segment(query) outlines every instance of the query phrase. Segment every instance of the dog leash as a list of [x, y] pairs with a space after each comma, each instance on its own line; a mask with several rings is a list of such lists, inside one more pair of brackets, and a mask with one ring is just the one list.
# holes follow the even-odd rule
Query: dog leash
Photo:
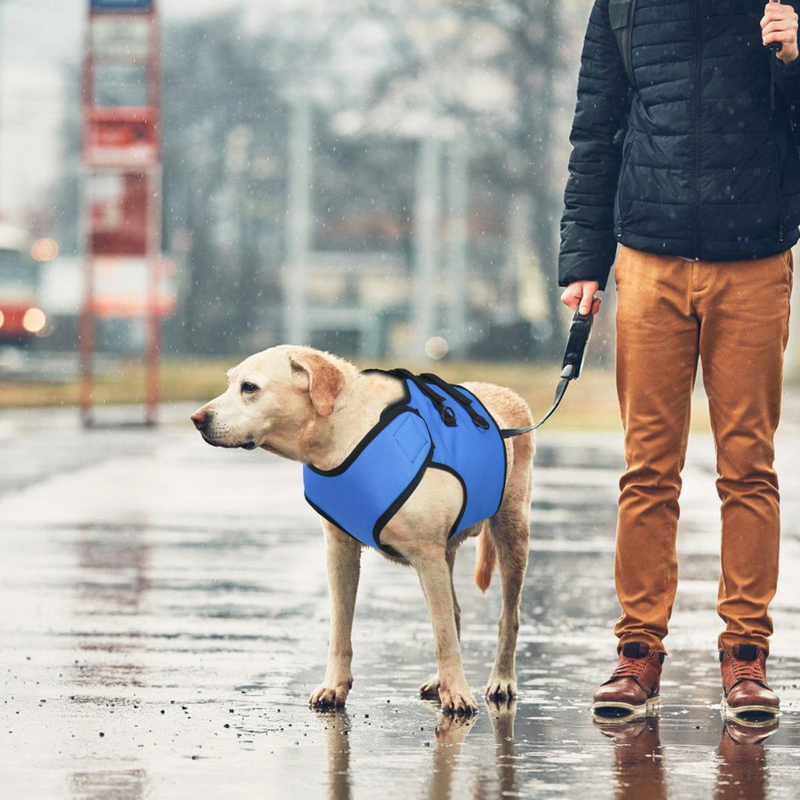
[[500, 429], [501, 438], [508, 438], [524, 434], [535, 430], [545, 423], [554, 413], [559, 406], [566, 392], [569, 383], [580, 376], [582, 364], [587, 344], [590, 337], [593, 319], [591, 311], [586, 315], [582, 315], [579, 308], [576, 310], [570, 325], [568, 339], [559, 382], [557, 387], [552, 405], [545, 414], [536, 424], [520, 428]]

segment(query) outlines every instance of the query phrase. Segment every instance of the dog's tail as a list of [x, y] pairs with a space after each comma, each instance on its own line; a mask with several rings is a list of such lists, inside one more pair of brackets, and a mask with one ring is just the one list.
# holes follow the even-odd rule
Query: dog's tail
[[481, 592], [485, 593], [490, 584], [496, 561], [496, 550], [489, 529], [489, 519], [483, 521], [481, 531], [477, 538], [477, 545], [476, 564], [474, 576], [475, 581]]

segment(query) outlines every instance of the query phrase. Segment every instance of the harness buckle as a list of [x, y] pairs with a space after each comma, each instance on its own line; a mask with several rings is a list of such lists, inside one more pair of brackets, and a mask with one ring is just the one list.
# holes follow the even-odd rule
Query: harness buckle
[[442, 418], [446, 426], [453, 427], [457, 426], [457, 420], [455, 412], [451, 408], [447, 406], [441, 406], [440, 411]]

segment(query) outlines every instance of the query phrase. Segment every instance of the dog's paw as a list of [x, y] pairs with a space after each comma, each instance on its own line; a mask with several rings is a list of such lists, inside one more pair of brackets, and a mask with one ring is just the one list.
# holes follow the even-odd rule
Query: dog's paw
[[470, 715], [476, 714], [478, 709], [477, 704], [474, 697], [466, 684], [462, 685], [456, 684], [446, 684], [440, 681], [438, 690], [441, 706], [441, 710], [446, 713]]
[[512, 676], [508, 677], [498, 676], [493, 673], [485, 689], [485, 697], [489, 700], [495, 701], [504, 700], [509, 700], [516, 697], [518, 693], [516, 678]]
[[440, 680], [438, 674], [434, 678], [421, 685], [419, 690], [421, 699], [439, 699], [439, 690]]
[[341, 682], [335, 685], [330, 685], [324, 684], [316, 689], [309, 698], [309, 703], [312, 708], [323, 709], [340, 708], [344, 707], [352, 682]]

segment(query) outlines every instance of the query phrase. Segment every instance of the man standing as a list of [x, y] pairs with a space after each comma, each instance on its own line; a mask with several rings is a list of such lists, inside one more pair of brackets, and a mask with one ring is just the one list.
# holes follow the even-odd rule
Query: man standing
[[[620, 481], [615, 577], [622, 613], [617, 623], [619, 666], [594, 695], [595, 712], [619, 716], [656, 711], [667, 631], [677, 584], [676, 536], [679, 497], [697, 362], [701, 360], [717, 454], [717, 487], [722, 506], [721, 574], [717, 609], [726, 626], [718, 640], [725, 704], [732, 714], [777, 714], [780, 699], [768, 686], [765, 666], [773, 624], [767, 609], [776, 589], [779, 547], [779, 497], [772, 445], [780, 410], [784, 350], [788, 335], [793, 246], [800, 235], [800, 162], [788, 121], [796, 102], [800, 109], [800, 64], [797, 41], [798, 17], [789, 5], [748, 0], [594, 0], [583, 50], [561, 234], [559, 277], [564, 304], [597, 313], [613, 261], [617, 294], [617, 386], [625, 436], [626, 469]], [[779, 42], [778, 53], [764, 47]]]

